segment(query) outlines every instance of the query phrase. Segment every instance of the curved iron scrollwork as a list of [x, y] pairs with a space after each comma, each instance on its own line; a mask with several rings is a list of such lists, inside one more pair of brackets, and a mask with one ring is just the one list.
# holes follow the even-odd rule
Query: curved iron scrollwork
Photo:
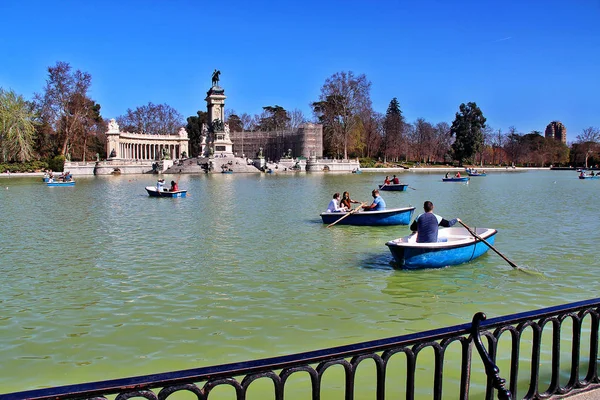
[[500, 377], [499, 373], [500, 371], [498, 367], [491, 358], [483, 344], [481, 339], [479, 330], [481, 322], [486, 320], [486, 315], [482, 312], [478, 312], [473, 317], [471, 328], [471, 335], [477, 350], [483, 362], [487, 376], [492, 378], [493, 387], [498, 390], [498, 398], [502, 400], [508, 400], [512, 399], [511, 393], [505, 386], [506, 380]]

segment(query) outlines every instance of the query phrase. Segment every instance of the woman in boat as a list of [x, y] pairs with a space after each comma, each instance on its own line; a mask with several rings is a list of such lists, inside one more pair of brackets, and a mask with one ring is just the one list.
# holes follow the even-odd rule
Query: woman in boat
[[446, 172], [445, 177], [445, 179], [448, 179], [449, 177], [450, 172]]
[[424, 201], [424, 210], [425, 212], [417, 216], [411, 225], [410, 230], [417, 233], [417, 243], [434, 243], [438, 241], [438, 226], [447, 227], [451, 227], [461, 220], [459, 218], [455, 218], [449, 221], [433, 213], [434, 204], [430, 201]]
[[456, 178], [460, 178], [461, 177], [460, 172], [457, 172], [455, 176]]
[[334, 193], [333, 197], [329, 204], [327, 209], [326, 212], [344, 212], [345, 210], [346, 209], [340, 207], [339, 204], [340, 195], [339, 192], [335, 192], [337, 193]]
[[391, 180], [390, 182], [389, 176], [386, 176], [384, 181], [384, 185], [388, 185], [391, 184]]
[[171, 181], [171, 186], [170, 191], [172, 192], [179, 191], [178, 185], [175, 181]]
[[345, 191], [342, 196], [341, 203], [340, 201], [340, 206], [345, 208], [347, 211], [351, 210], [352, 206], [350, 205], [353, 203], [357, 204], [361, 204], [361, 202], [357, 201], [354, 200], [350, 198], [349, 192]]

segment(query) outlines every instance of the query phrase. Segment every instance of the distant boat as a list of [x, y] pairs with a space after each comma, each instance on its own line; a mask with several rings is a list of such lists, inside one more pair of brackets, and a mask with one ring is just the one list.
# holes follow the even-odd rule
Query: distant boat
[[352, 173], [357, 174], [362, 174], [362, 170], [358, 169], [354, 169], [353, 168]]
[[43, 178], [42, 176], [42, 181], [45, 182], [49, 182], [50, 178], [49, 176], [44, 176]]
[[442, 181], [445, 182], [468, 182], [470, 178], [468, 177], [451, 177], [449, 178], [442, 178]]
[[159, 192], [155, 186], [146, 186], [145, 188], [147, 192], [150, 197], [155, 197], [178, 198], [185, 198], [188, 191], [184, 190], [172, 191], [164, 190]]
[[478, 170], [477, 169], [465, 168], [466, 173], [467, 171], [468, 176], [486, 176], [486, 173], [484, 172], [478, 172]]
[[600, 176], [598, 175], [593, 175], [595, 176], [589, 175], [579, 175], [579, 179], [600, 179]]
[[[367, 211], [361, 210], [358, 212], [353, 213], [339, 222], [340, 225], [374, 226], [401, 225], [408, 225], [412, 217], [415, 207], [406, 207], [404, 208], [400, 208], [388, 209], [380, 211]], [[340, 219], [348, 214], [348, 212], [325, 212], [320, 214], [321, 217], [324, 224], [330, 224]]]
[[[431, 268], [439, 268], [468, 262], [486, 253], [490, 247], [475, 237], [464, 228], [460, 227], [439, 229], [438, 242], [434, 243], [416, 243], [417, 234], [414, 234], [390, 241], [386, 243], [395, 260], [400, 268], [412, 269]], [[475, 233], [493, 246], [497, 230], [486, 228], [477, 228]]]
[[226, 174], [231, 174], [234, 172], [232, 171], [226, 170], [222, 170], [221, 173]]
[[406, 191], [408, 186], [408, 184], [404, 184], [400, 183], [401, 184], [389, 184], [379, 185], [379, 190], [386, 191]]
[[51, 182], [49, 181], [46, 183], [48, 187], [70, 187], [75, 186], [75, 181], [71, 180], [72, 181], [53, 181]]

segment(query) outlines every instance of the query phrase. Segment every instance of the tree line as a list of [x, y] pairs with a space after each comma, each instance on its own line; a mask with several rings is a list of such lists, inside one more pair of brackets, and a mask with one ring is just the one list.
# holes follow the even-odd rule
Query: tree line
[[[233, 110], [226, 110], [226, 120], [232, 132], [282, 131], [295, 129], [307, 122], [323, 124], [324, 156], [332, 158], [360, 158], [363, 163], [400, 164], [404, 163], [447, 164], [524, 165], [530, 166], [567, 165], [594, 165], [600, 162], [600, 131], [594, 127], [585, 128], [570, 147], [551, 138], [546, 138], [538, 131], [522, 133], [512, 126], [506, 133], [489, 126], [482, 111], [475, 102], [460, 103], [453, 122], [432, 122], [419, 117], [413, 122], [406, 121], [397, 97], [391, 99], [384, 114], [374, 110], [370, 95], [371, 83], [364, 74], [343, 71], [334, 74], [321, 85], [319, 98], [310, 103], [313, 118], [307, 118], [300, 109], [288, 110], [279, 105], [264, 106], [260, 114], [237, 113]], [[90, 97], [92, 78], [89, 73], [73, 69], [66, 61], [47, 68], [48, 75], [42, 91], [29, 100], [11, 90], [0, 89], [0, 151], [2, 163], [45, 161], [51, 167], [53, 162], [68, 159], [86, 161], [105, 154], [107, 121], [101, 116], [101, 105]], [[206, 111], [201, 110], [186, 119], [174, 108], [166, 104], [150, 103], [126, 111], [116, 118], [122, 131], [163, 135], [176, 133], [182, 125], [186, 127], [190, 141], [191, 156], [199, 155], [203, 123], [209, 123]]]

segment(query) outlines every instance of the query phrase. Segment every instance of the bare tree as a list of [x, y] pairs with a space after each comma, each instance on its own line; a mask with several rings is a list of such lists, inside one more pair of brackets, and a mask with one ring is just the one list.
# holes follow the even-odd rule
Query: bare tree
[[[49, 74], [43, 94], [36, 94], [35, 99], [44, 123], [48, 124], [53, 130], [57, 136], [60, 144], [60, 154], [66, 155], [68, 147], [79, 138], [75, 136], [84, 132], [91, 126], [89, 119], [95, 117], [92, 108], [96, 105], [88, 96], [88, 91], [91, 85], [91, 77], [89, 73], [78, 70], [73, 72], [70, 65], [65, 62], [57, 62], [56, 66], [47, 68]], [[99, 117], [99, 106], [96, 113]]]
[[296, 108], [297, 109], [295, 109], [291, 111], [287, 111], [287, 114], [289, 118], [288, 123], [288, 128], [292, 129], [296, 129], [301, 125], [307, 122], [307, 118], [306, 118], [301, 110]]
[[145, 134], [167, 135], [177, 133], [179, 129], [185, 125], [183, 116], [173, 108], [166, 104], [155, 105], [149, 101], [148, 105], [138, 107], [134, 110], [128, 109], [125, 115], [117, 117], [117, 121], [123, 130], [128, 131]]
[[341, 146], [343, 150], [343, 155], [344, 159], [348, 159], [348, 145], [351, 135], [355, 130], [356, 125], [361, 121], [355, 117], [362, 111], [371, 108], [370, 90], [371, 84], [364, 74], [356, 76], [351, 72], [339, 72], [326, 79], [325, 83], [321, 88], [321, 93], [318, 101], [312, 104], [314, 113], [318, 116], [319, 120], [324, 124], [324, 131], [328, 133], [329, 138], [333, 147]]
[[593, 127], [584, 128], [582, 133], [576, 137], [577, 141], [576, 142], [584, 153], [585, 159], [585, 167], [588, 168], [588, 161], [590, 156], [594, 153], [598, 151], [600, 138], [600, 129]]
[[252, 125], [252, 118], [249, 114], [245, 113], [244, 113], [240, 115], [240, 119], [242, 123], [243, 132], [244, 131], [251, 131]]

